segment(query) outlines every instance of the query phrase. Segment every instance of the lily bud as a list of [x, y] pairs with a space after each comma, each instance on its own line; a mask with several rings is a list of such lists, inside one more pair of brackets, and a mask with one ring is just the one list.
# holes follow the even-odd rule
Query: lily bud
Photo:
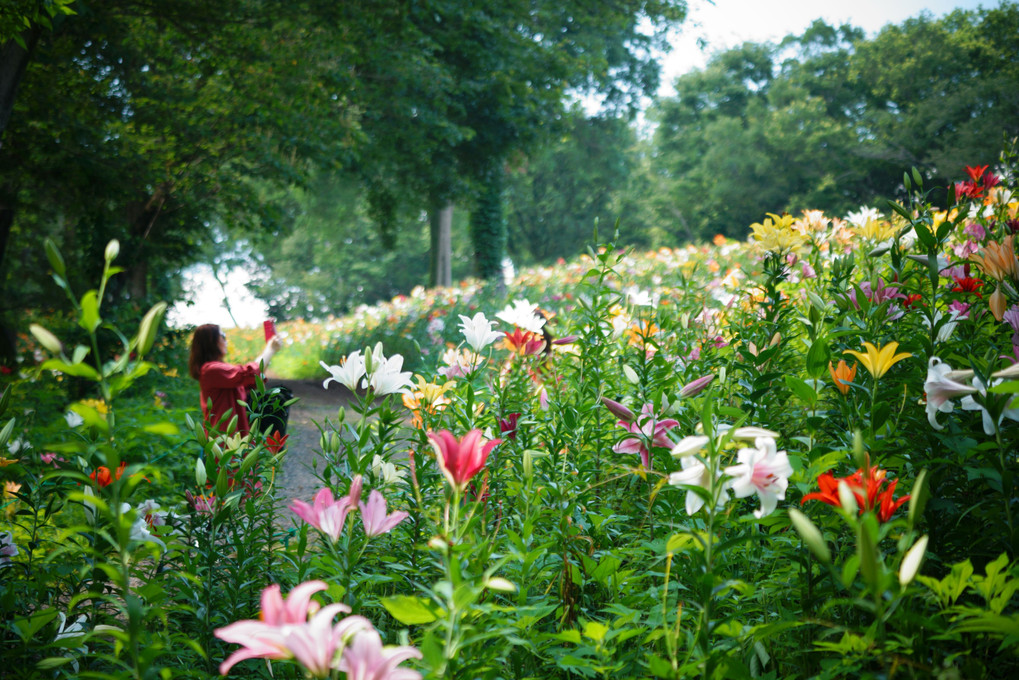
[[929, 537], [925, 535], [918, 540], [910, 549], [904, 558], [900, 567], [898, 578], [901, 586], [905, 587], [914, 579], [924, 558]]
[[51, 239], [47, 238], [44, 243], [44, 246], [47, 257], [55, 273], [62, 277], [66, 276], [66, 269], [64, 261], [56, 245]]
[[848, 513], [855, 516], [859, 510], [855, 496], [848, 484], [844, 481], [838, 481], [838, 493], [841, 508]]
[[204, 488], [207, 480], [207, 471], [204, 462], [201, 457], [196, 458], [195, 473], [196, 482], [199, 488]]
[[60, 354], [62, 351], [62, 344], [56, 336], [52, 333], [38, 324], [31, 324], [29, 329], [32, 335], [38, 340], [41, 345], [54, 354]]
[[714, 374], [709, 374], [688, 383], [681, 388], [679, 395], [682, 398], [686, 398], [694, 396], [700, 393], [708, 387], [715, 378]]
[[627, 423], [631, 423], [635, 421], [636, 417], [634, 413], [628, 408], [622, 404], [606, 397], [602, 397], [601, 400], [603, 404], [611, 413]]
[[999, 284], [989, 299], [989, 307], [996, 321], [1002, 321], [1004, 314], [1007, 310], [1008, 306], [1008, 302], [1001, 289], [1001, 285]]
[[789, 508], [789, 516], [795, 528], [807, 546], [816, 557], [822, 562], [829, 565], [831, 561], [831, 554], [821, 532], [807, 516], [795, 508]]
[[120, 248], [119, 240], [113, 239], [106, 245], [104, 256], [106, 261], [110, 262], [116, 258], [119, 254]]
[[502, 577], [492, 577], [487, 580], [485, 584], [487, 588], [501, 592], [516, 592], [517, 588], [513, 583]]

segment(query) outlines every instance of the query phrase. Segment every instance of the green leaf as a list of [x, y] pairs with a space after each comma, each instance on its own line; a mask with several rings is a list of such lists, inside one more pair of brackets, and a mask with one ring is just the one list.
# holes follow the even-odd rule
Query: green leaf
[[806, 357], [806, 365], [808, 374], [815, 379], [820, 378], [824, 373], [830, 358], [830, 354], [827, 339], [823, 338], [818, 338], [811, 344]]
[[397, 620], [406, 625], [417, 625], [431, 623], [439, 618], [441, 611], [429, 600], [420, 597], [400, 596], [382, 598], [381, 602], [388, 612]]
[[161, 422], [147, 425], [143, 428], [145, 432], [166, 436], [172, 436], [178, 434], [179, 428], [171, 422]]
[[815, 390], [803, 380], [795, 376], [789, 375], [785, 375], [785, 382], [790, 389], [795, 395], [809, 406], [813, 406], [817, 400], [817, 394]]
[[41, 369], [59, 371], [65, 374], [73, 376], [86, 378], [95, 381], [99, 381], [100, 377], [97, 371], [91, 366], [84, 363], [70, 364], [64, 361], [57, 359], [49, 359], [41, 365]]

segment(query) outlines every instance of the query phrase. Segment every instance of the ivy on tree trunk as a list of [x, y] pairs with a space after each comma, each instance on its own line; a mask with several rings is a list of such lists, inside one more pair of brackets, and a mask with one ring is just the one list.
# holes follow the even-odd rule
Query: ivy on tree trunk
[[480, 193], [475, 210], [471, 217], [470, 229], [473, 246], [476, 272], [479, 277], [487, 280], [496, 279], [501, 275], [506, 239], [502, 200], [503, 186], [503, 170], [500, 164], [494, 164], [482, 178]]

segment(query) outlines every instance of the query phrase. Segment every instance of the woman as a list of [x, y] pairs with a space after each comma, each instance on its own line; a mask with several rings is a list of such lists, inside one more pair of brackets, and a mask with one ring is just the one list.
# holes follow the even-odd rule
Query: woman
[[248, 388], [254, 386], [260, 371], [267, 367], [275, 353], [283, 346], [278, 336], [271, 337], [261, 354], [249, 363], [237, 365], [223, 362], [227, 349], [227, 338], [218, 325], [206, 324], [196, 328], [190, 348], [189, 371], [191, 376], [199, 381], [202, 410], [205, 421], [224, 433], [231, 419], [236, 416], [238, 433], [245, 435], [249, 434], [250, 426], [247, 411], [244, 404], [247, 400]]

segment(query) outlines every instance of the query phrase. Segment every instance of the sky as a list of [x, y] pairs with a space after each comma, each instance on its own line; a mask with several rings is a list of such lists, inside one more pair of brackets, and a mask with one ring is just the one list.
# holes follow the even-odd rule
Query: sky
[[[999, 1], [946, 0], [778, 0], [689, 0], [690, 11], [687, 20], [671, 41], [673, 49], [663, 60], [662, 87], [658, 93], [663, 96], [675, 95], [672, 84], [678, 76], [705, 65], [711, 53], [733, 47], [746, 41], [759, 42], [778, 41], [788, 35], [801, 33], [816, 19], [820, 18], [833, 25], [848, 23], [864, 30], [870, 38], [888, 23], [898, 24], [925, 11], [937, 18], [957, 8], [998, 7]], [[177, 326], [217, 323], [225, 327], [233, 325], [222, 303], [223, 292], [207, 272], [198, 267], [185, 272], [185, 288], [194, 292], [195, 305], [189, 306], [179, 302], [171, 309], [168, 318], [169, 324]], [[249, 293], [245, 286], [249, 276], [241, 269], [235, 269], [228, 275], [227, 292], [239, 326], [256, 328], [266, 317], [266, 307]], [[702, 39], [706, 45], [702, 50], [698, 43]]]
[[[716, 0], [712, 3], [705, 0], [689, 0], [689, 12], [687, 20], [671, 41], [672, 51], [663, 61], [662, 86], [658, 94], [666, 96], [675, 94], [672, 84], [678, 76], [705, 65], [711, 53], [724, 50], [746, 42], [776, 42], [788, 35], [801, 33], [815, 20], [819, 18], [834, 26], [848, 23], [865, 31], [870, 38], [888, 23], [898, 24], [925, 11], [937, 18], [956, 9], [994, 8], [1000, 3], [996, 0], [857, 0], [850, 2], [843, 0]], [[698, 45], [698, 38], [708, 43], [703, 51]]]

